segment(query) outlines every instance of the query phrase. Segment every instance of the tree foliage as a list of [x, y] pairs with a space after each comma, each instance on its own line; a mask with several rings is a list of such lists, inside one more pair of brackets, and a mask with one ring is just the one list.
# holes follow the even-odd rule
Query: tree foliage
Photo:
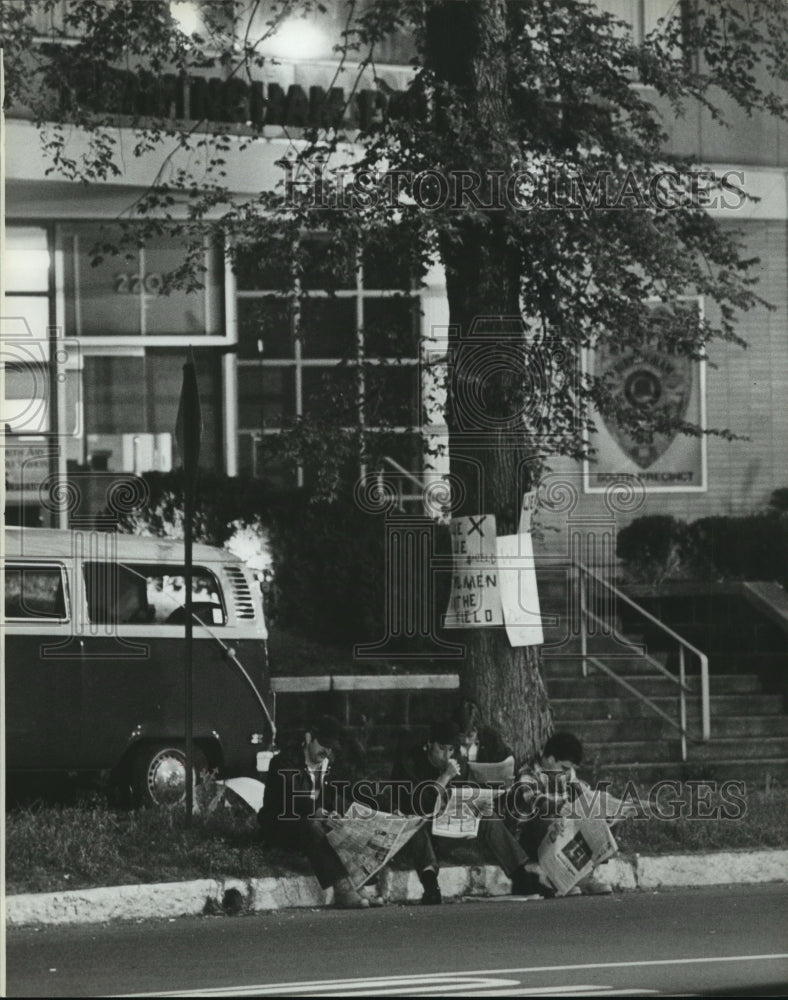
[[[553, 455], [585, 456], [594, 412], [613, 418], [641, 442], [675, 429], [694, 435], [702, 431], [665, 403], [643, 409], [613, 391], [608, 376], [585, 371], [582, 352], [607, 343], [615, 351], [655, 346], [664, 353], [699, 360], [715, 342], [740, 343], [736, 315], [760, 303], [742, 236], [706, 210], [711, 199], [739, 206], [747, 196], [738, 177], [709, 175], [692, 154], [671, 152], [669, 124], [699, 107], [722, 127], [725, 107], [787, 118], [788, 10], [782, 0], [681, 0], [644, 40], [634, 40], [629, 27], [585, 0], [353, 0], [329, 6], [310, 0], [213, 0], [199, 4], [203, 26], [188, 34], [173, 16], [179, 6], [156, 0], [66, 0], [64, 18], [55, 0], [2, 2], [7, 101], [38, 123], [54, 175], [88, 183], [117, 178], [131, 159], [157, 163], [156, 176], [127, 212], [129, 241], [166, 231], [182, 238], [185, 259], [171, 281], [192, 287], [199, 282], [205, 227], [224, 239], [231, 256], [251, 249], [272, 266], [287, 260], [294, 280], [303, 275], [308, 256], [297, 249], [303, 232], [325, 231], [332, 237], [323, 263], [389, 238], [394, 230], [417, 278], [437, 259], [444, 267], [451, 319], [446, 410], [453, 473], [466, 486], [461, 512], [491, 511], [511, 530], [522, 488], [538, 481], [541, 463]], [[230, 80], [251, 81], [272, 63], [266, 43], [291, 18], [325, 19], [337, 36], [336, 60], [356, 81], [375, 80], [380, 110], [351, 131], [341, 125], [344, 110], [326, 100], [324, 126], [299, 129], [282, 152], [280, 184], [242, 196], [232, 189], [231, 160], [254, 156], [265, 139], [265, 118], [237, 127], [215, 110], [204, 120], [179, 120], [176, 91], [182, 75], [212, 71]], [[474, 634], [467, 673], [472, 691], [491, 708], [497, 680], [479, 665], [503, 657], [503, 670], [524, 669], [526, 680], [497, 715], [510, 736], [518, 710], [545, 701], [530, 658], [513, 660], [487, 637]], [[377, 54], [396, 32], [415, 39], [414, 69], [406, 93], [390, 94]], [[481, 317], [494, 366], [461, 365], [463, 334]], [[300, 421], [293, 440], [332, 461], [332, 448], [317, 447], [318, 429]], [[463, 457], [485, 472], [484, 497], [459, 466]], [[517, 746], [533, 750], [548, 724], [535, 723]], [[676, 308], [688, 296], [701, 296], [715, 307], [699, 311]], [[656, 328], [647, 302], [655, 298], [667, 305]], [[474, 434], [488, 437], [486, 453], [468, 441]], [[118, 250], [108, 239], [97, 255]], [[358, 97], [343, 83], [348, 103]]]

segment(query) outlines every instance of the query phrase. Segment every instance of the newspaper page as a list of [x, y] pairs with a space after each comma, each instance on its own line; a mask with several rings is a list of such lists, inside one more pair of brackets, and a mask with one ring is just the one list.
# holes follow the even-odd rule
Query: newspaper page
[[327, 838], [348, 873], [349, 879], [354, 888], [358, 889], [380, 871], [426, 821], [423, 817], [403, 817], [376, 810], [354, 802], [343, 816], [332, 817], [327, 820], [329, 830]]
[[495, 799], [502, 793], [502, 789], [480, 787], [469, 785], [453, 785], [450, 789], [450, 795], [446, 806], [441, 813], [434, 817], [432, 823], [432, 831], [434, 835], [456, 839], [471, 839], [477, 837], [481, 817], [493, 815]]
[[582, 819], [561, 817], [553, 823], [541, 843], [538, 851], [539, 865], [556, 890], [558, 896], [563, 896], [598, 865], [617, 854], [617, 846], [607, 823], [604, 819]]

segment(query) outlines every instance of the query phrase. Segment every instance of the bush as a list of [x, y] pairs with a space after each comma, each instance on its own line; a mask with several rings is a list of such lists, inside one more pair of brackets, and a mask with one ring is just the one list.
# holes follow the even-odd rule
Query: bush
[[684, 558], [686, 566], [694, 568], [696, 575], [717, 579], [760, 580], [774, 580], [784, 583], [788, 582], [788, 519], [771, 513], [747, 517], [712, 517], [700, 519], [689, 525]]
[[636, 519], [618, 534], [617, 552], [628, 578], [635, 582], [660, 582], [665, 579], [742, 580], [760, 580], [777, 581], [788, 587], [788, 517], [773, 511], [742, 517], [718, 516], [703, 518], [689, 524], [673, 517], [653, 516]]
[[617, 540], [617, 554], [623, 561], [629, 578], [636, 582], [659, 582], [677, 571], [680, 561], [680, 553], [685, 541], [687, 527], [685, 523], [671, 516], [655, 515], [638, 518], [619, 532]]
[[[260, 481], [201, 473], [195, 517], [195, 540], [229, 548], [244, 558], [257, 547], [258, 577], [265, 583], [267, 622], [323, 642], [348, 643], [374, 641], [384, 635], [387, 579], [385, 515], [365, 512], [351, 500], [317, 501], [305, 489], [279, 495], [266, 490]], [[183, 481], [180, 472], [171, 474], [152, 473], [145, 476], [151, 497], [146, 510], [125, 517], [121, 528], [131, 533], [180, 538], [183, 533]]]

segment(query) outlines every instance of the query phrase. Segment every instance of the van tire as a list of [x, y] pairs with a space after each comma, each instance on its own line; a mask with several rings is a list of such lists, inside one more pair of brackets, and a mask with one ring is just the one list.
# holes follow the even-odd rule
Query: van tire
[[[178, 804], [185, 801], [185, 749], [178, 743], [161, 742], [143, 745], [135, 752], [130, 771], [133, 804], [138, 807], [146, 807]], [[201, 772], [207, 768], [208, 764], [204, 753], [196, 745], [193, 749], [193, 763], [194, 785], [199, 782]]]

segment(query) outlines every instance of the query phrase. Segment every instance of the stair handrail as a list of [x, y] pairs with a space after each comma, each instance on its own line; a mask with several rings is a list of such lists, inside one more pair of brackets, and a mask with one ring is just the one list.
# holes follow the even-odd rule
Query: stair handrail
[[[710, 738], [710, 702], [708, 656], [636, 602], [613, 584], [606, 580], [579, 560], [573, 560], [573, 564], [581, 575], [592, 578], [609, 592], [625, 602], [679, 645], [679, 674], [678, 679], [659, 664], [663, 673], [674, 683], [678, 684], [680, 693], [680, 721], [677, 728], [681, 730], [682, 760], [686, 762], [686, 690], [685, 651], [697, 656], [700, 664], [701, 686], [701, 740], [706, 743]], [[589, 659], [598, 667], [598, 660], [587, 655], [586, 617], [591, 617], [600, 622], [598, 617], [586, 607], [584, 590], [581, 582], [580, 589], [581, 631], [581, 651], [584, 676], [587, 670], [586, 663]], [[609, 667], [603, 667], [604, 672], [628, 687]], [[643, 695], [636, 692], [643, 702], [651, 702]], [[664, 714], [655, 705], [650, 706], [660, 714]], [[650, 662], [657, 663], [650, 656]]]
[[[424, 486], [423, 482], [413, 473], [409, 471], [394, 459], [386, 455], [382, 455], [380, 460], [382, 466], [385, 462], [402, 477], [406, 478], [417, 487], [419, 491], [418, 495], [414, 496], [410, 495], [406, 497], [402, 490], [401, 482], [395, 480], [395, 486], [397, 493], [397, 505], [398, 509], [403, 510], [403, 501], [406, 499], [421, 499]], [[380, 489], [382, 490], [383, 484], [384, 469], [381, 467], [378, 471], [377, 478]]]

